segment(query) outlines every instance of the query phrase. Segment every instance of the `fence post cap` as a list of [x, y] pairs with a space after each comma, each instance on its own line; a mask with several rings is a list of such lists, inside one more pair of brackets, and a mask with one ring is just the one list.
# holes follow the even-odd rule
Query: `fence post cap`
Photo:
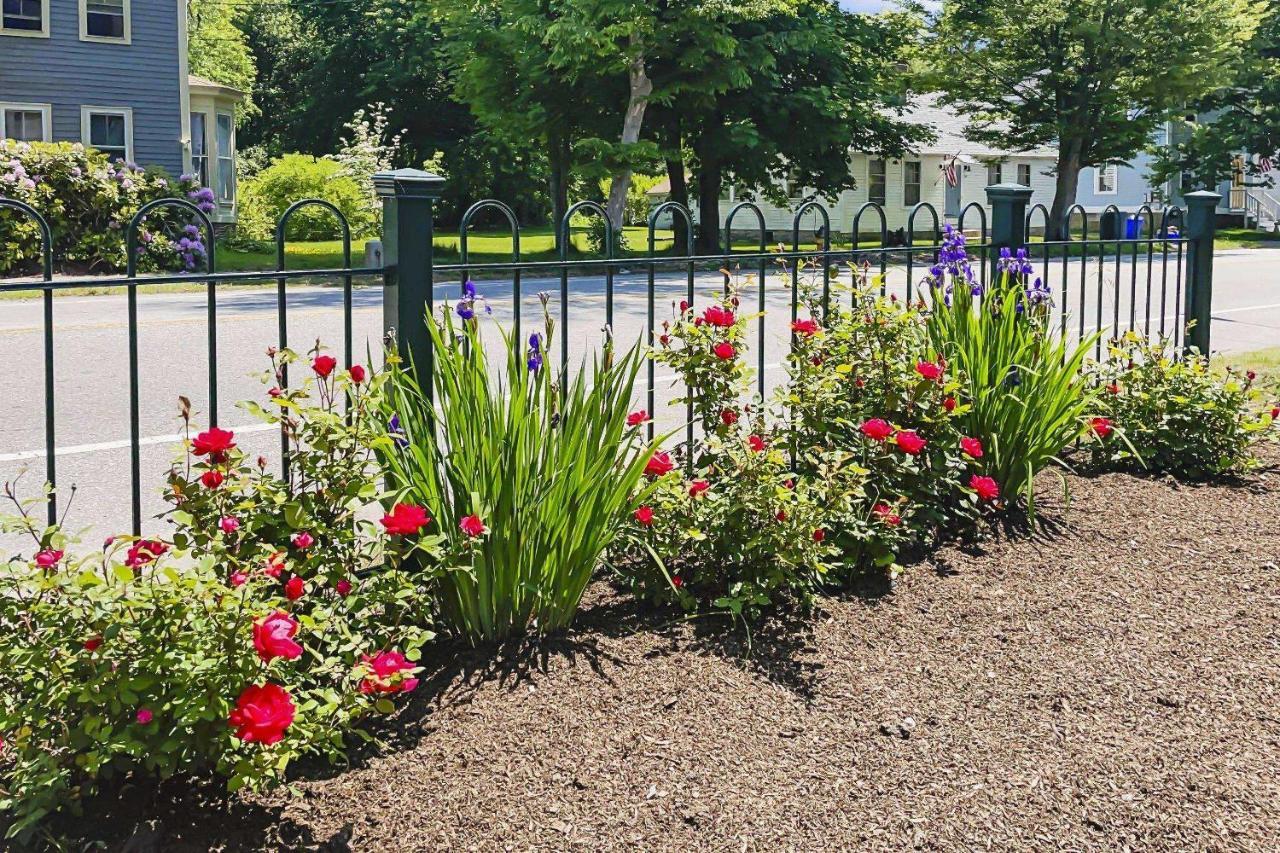
[[1002, 183], [988, 186], [985, 189], [989, 199], [1002, 198], [1007, 198], [1015, 200], [1029, 200], [1033, 192], [1032, 188], [1021, 184], [1013, 183]]
[[1184, 199], [1188, 206], [1211, 206], [1216, 207], [1222, 198], [1222, 194], [1207, 190], [1198, 190], [1184, 194]]
[[417, 198], [437, 199], [441, 197], [446, 179], [436, 174], [413, 168], [404, 168], [391, 171], [375, 173], [372, 180], [378, 197]]

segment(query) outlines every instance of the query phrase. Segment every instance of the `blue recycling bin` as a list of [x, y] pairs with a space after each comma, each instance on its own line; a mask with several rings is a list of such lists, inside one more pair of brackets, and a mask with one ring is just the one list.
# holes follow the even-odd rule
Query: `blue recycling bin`
[[1128, 240], [1140, 239], [1142, 232], [1143, 220], [1142, 216], [1135, 214], [1127, 217], [1125, 221], [1124, 238]]

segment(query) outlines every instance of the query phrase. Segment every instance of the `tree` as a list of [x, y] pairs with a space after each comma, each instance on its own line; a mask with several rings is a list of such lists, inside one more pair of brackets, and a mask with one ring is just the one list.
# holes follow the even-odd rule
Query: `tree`
[[1205, 121], [1189, 123], [1171, 138], [1168, 145], [1155, 147], [1156, 158], [1151, 169], [1153, 181], [1163, 183], [1189, 174], [1199, 187], [1213, 187], [1230, 176], [1240, 162], [1247, 178], [1256, 184], [1270, 186], [1275, 182], [1272, 173], [1261, 168], [1260, 161], [1240, 155], [1256, 154], [1280, 161], [1280, 0], [1271, 0], [1266, 16], [1247, 47], [1233, 64], [1231, 80], [1227, 86], [1213, 92], [1193, 105], [1194, 112], [1206, 116]]
[[935, 64], [929, 79], [944, 92], [944, 100], [969, 116], [971, 138], [1014, 149], [1057, 144], [1056, 188], [1046, 236], [1061, 240], [1066, 228], [1066, 212], [1075, 202], [1079, 173], [1083, 167], [1126, 161], [1149, 144], [1158, 125], [1187, 104], [1224, 85], [1233, 60], [1252, 34], [1261, 10], [1256, 0], [948, 0], [935, 20], [933, 37], [924, 52]]
[[239, 90], [249, 96], [242, 107], [241, 116], [254, 115], [256, 109], [252, 96], [256, 75], [256, 67], [245, 35], [239, 27], [237, 17], [241, 7], [216, 0], [190, 0], [187, 6], [188, 20], [188, 65], [190, 73]]

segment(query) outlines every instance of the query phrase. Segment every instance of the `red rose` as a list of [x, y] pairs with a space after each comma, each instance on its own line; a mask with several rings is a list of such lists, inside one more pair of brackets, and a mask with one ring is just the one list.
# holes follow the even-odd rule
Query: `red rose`
[[357, 384], [363, 383], [366, 377], [366, 369], [361, 365], [357, 364], [352, 366], [347, 370], [352, 381]]
[[739, 413], [733, 409], [725, 409], [720, 412], [719, 416], [722, 423], [726, 426], [731, 426], [737, 423], [739, 419]]
[[168, 546], [164, 543], [157, 540], [144, 539], [133, 543], [127, 553], [125, 562], [126, 566], [135, 569], [153, 562], [157, 558], [167, 552]]
[[272, 399], [276, 399], [282, 396], [284, 392], [279, 386], [274, 386], [269, 389], [267, 393]]
[[85, 651], [92, 652], [98, 649], [102, 645], [103, 641], [102, 636], [95, 636], [88, 639], [83, 642], [83, 648]]
[[459, 523], [459, 527], [462, 532], [469, 537], [474, 538], [481, 536], [488, 531], [479, 516], [475, 515], [468, 515], [461, 519]]
[[784, 522], [787, 520], [788, 516], [785, 510], [780, 510], [775, 514], [775, 519], [779, 522]]
[[429, 524], [431, 520], [424, 508], [418, 505], [398, 503], [381, 519], [381, 523], [388, 534], [405, 536], [414, 535], [422, 528]]
[[927, 380], [936, 381], [940, 379], [942, 375], [942, 370], [941, 366], [935, 363], [926, 361], [919, 361], [916, 366], [916, 372], [922, 377]]
[[363, 693], [398, 693], [412, 691], [420, 682], [417, 678], [409, 677], [417, 669], [399, 651], [384, 651], [374, 655], [363, 655], [360, 667], [364, 674], [359, 690]]
[[1271, 409], [1271, 416], [1273, 420], [1280, 420], [1280, 406], [1276, 406]]
[[329, 355], [325, 354], [316, 356], [312, 363], [312, 368], [316, 375], [322, 378], [327, 378], [337, 366], [337, 360]]
[[812, 319], [801, 320], [793, 321], [791, 325], [792, 331], [797, 334], [808, 337], [813, 335], [819, 331], [818, 323]]
[[657, 477], [665, 475], [674, 469], [674, 465], [668, 452], [660, 451], [653, 454], [647, 462], [644, 471], [645, 475], [651, 477]]
[[957, 405], [956, 398], [949, 396], [943, 400], [943, 407], [946, 412], [953, 412]]
[[200, 483], [206, 488], [211, 490], [216, 489], [224, 483], [224, 476], [219, 470], [208, 470], [201, 475], [199, 479]]
[[237, 588], [243, 585], [248, 580], [248, 576], [243, 571], [235, 571], [229, 577], [229, 582], [231, 586]]
[[352, 590], [352, 585], [350, 581], [345, 578], [341, 578], [335, 585], [335, 590], [340, 597], [347, 597]]
[[294, 575], [285, 583], [284, 592], [286, 598], [291, 601], [295, 601], [302, 597], [305, 593], [305, 585], [301, 577]]
[[1108, 418], [1102, 417], [1095, 417], [1090, 422], [1090, 432], [1103, 439], [1107, 438], [1113, 431], [1113, 427]]
[[1120, 392], [1120, 387], [1118, 383], [1113, 382], [1113, 383], [1107, 385], [1106, 388], [1107, 392], [1113, 395], [1118, 395]]
[[669, 346], [671, 339], [669, 334], [664, 334], [659, 337], [660, 344], [665, 347]]
[[818, 528], [813, 531], [812, 537], [815, 542], [821, 543], [825, 538], [825, 532], [822, 528]]
[[688, 310], [690, 306], [688, 301], [682, 299], [679, 304], [679, 309], [682, 313]]
[[971, 437], [961, 437], [960, 444], [961, 449], [964, 453], [972, 458], [977, 459], [982, 457], [984, 452], [983, 447], [979, 439]]
[[296, 635], [299, 625], [290, 615], [282, 611], [277, 611], [255, 622], [253, 628], [253, 644], [262, 661], [268, 663], [278, 657], [292, 661], [302, 655], [303, 647], [291, 639]]
[[647, 506], [642, 506], [637, 508], [633, 514], [634, 519], [640, 524], [644, 526], [649, 526], [653, 523], [654, 513], [651, 507]]
[[901, 523], [901, 519], [899, 515], [894, 513], [890, 505], [883, 503], [878, 503], [872, 509], [872, 513], [878, 517], [882, 522], [890, 526], [897, 526]]
[[146, 708], [139, 708], [135, 716], [136, 722], [140, 725], [148, 725], [154, 718], [153, 712]]
[[784, 486], [789, 490], [795, 490], [795, 483], [793, 479], [789, 479], [784, 482]]
[[211, 427], [210, 429], [198, 434], [192, 441], [192, 451], [194, 455], [201, 456], [208, 455], [215, 460], [221, 458], [230, 450], [236, 447], [233, 431]]
[[295, 533], [291, 537], [291, 542], [298, 550], [305, 550], [311, 547], [315, 541], [313, 536], [306, 531], [300, 531]]
[[762, 452], [766, 449], [767, 445], [764, 439], [758, 435], [753, 434], [748, 437], [747, 442], [751, 450], [755, 452]]
[[683, 580], [680, 576], [676, 575], [671, 578], [671, 582], [673, 586], [677, 589], [682, 588], [684, 584]]
[[882, 442], [889, 438], [893, 433], [893, 427], [885, 420], [878, 418], [866, 420], [860, 427], [861, 432], [867, 437], [875, 441]]
[[235, 707], [228, 717], [229, 724], [236, 729], [235, 736], [248, 743], [274, 744], [283, 739], [284, 732], [293, 722], [296, 710], [293, 700], [285, 689], [273, 683], [268, 683], [261, 685], [251, 685], [245, 688], [238, 698]]
[[278, 551], [268, 557], [264, 569], [264, 573], [274, 578], [278, 578], [281, 574], [286, 564], [287, 555], [284, 552]]
[[688, 492], [691, 497], [695, 498], [710, 488], [709, 482], [702, 480], [696, 480], [691, 483]]
[[41, 569], [48, 570], [54, 568], [62, 559], [65, 553], [65, 550], [45, 549], [37, 553], [34, 558], [35, 565]]
[[905, 430], [897, 433], [895, 441], [899, 449], [910, 455], [918, 455], [928, 443], [914, 431], [910, 430]]
[[718, 327], [729, 327], [733, 325], [735, 321], [735, 316], [733, 312], [720, 306], [716, 305], [709, 308], [705, 311], [702, 318], [707, 324]]
[[240, 528], [240, 524], [239, 520], [231, 516], [225, 516], [220, 519], [219, 524], [219, 529], [225, 534], [230, 535], [235, 533]]
[[735, 358], [736, 351], [732, 344], [725, 342], [717, 343], [713, 348], [713, 352], [715, 356], [721, 360], [729, 360]]
[[981, 500], [992, 501], [999, 497], [999, 489], [998, 485], [993, 478], [986, 476], [980, 476], [976, 474], [970, 477], [969, 486]]
[[646, 410], [641, 409], [628, 414], [626, 421], [627, 425], [632, 427], [641, 425], [650, 419]]

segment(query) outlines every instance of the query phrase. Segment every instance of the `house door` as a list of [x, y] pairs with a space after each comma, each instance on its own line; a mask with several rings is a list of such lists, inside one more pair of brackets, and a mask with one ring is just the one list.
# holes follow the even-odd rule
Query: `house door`
[[944, 166], [944, 178], [946, 185], [944, 215], [951, 218], [958, 218], [961, 212], [962, 202], [962, 190], [963, 166], [958, 162], [953, 162], [949, 170]]

